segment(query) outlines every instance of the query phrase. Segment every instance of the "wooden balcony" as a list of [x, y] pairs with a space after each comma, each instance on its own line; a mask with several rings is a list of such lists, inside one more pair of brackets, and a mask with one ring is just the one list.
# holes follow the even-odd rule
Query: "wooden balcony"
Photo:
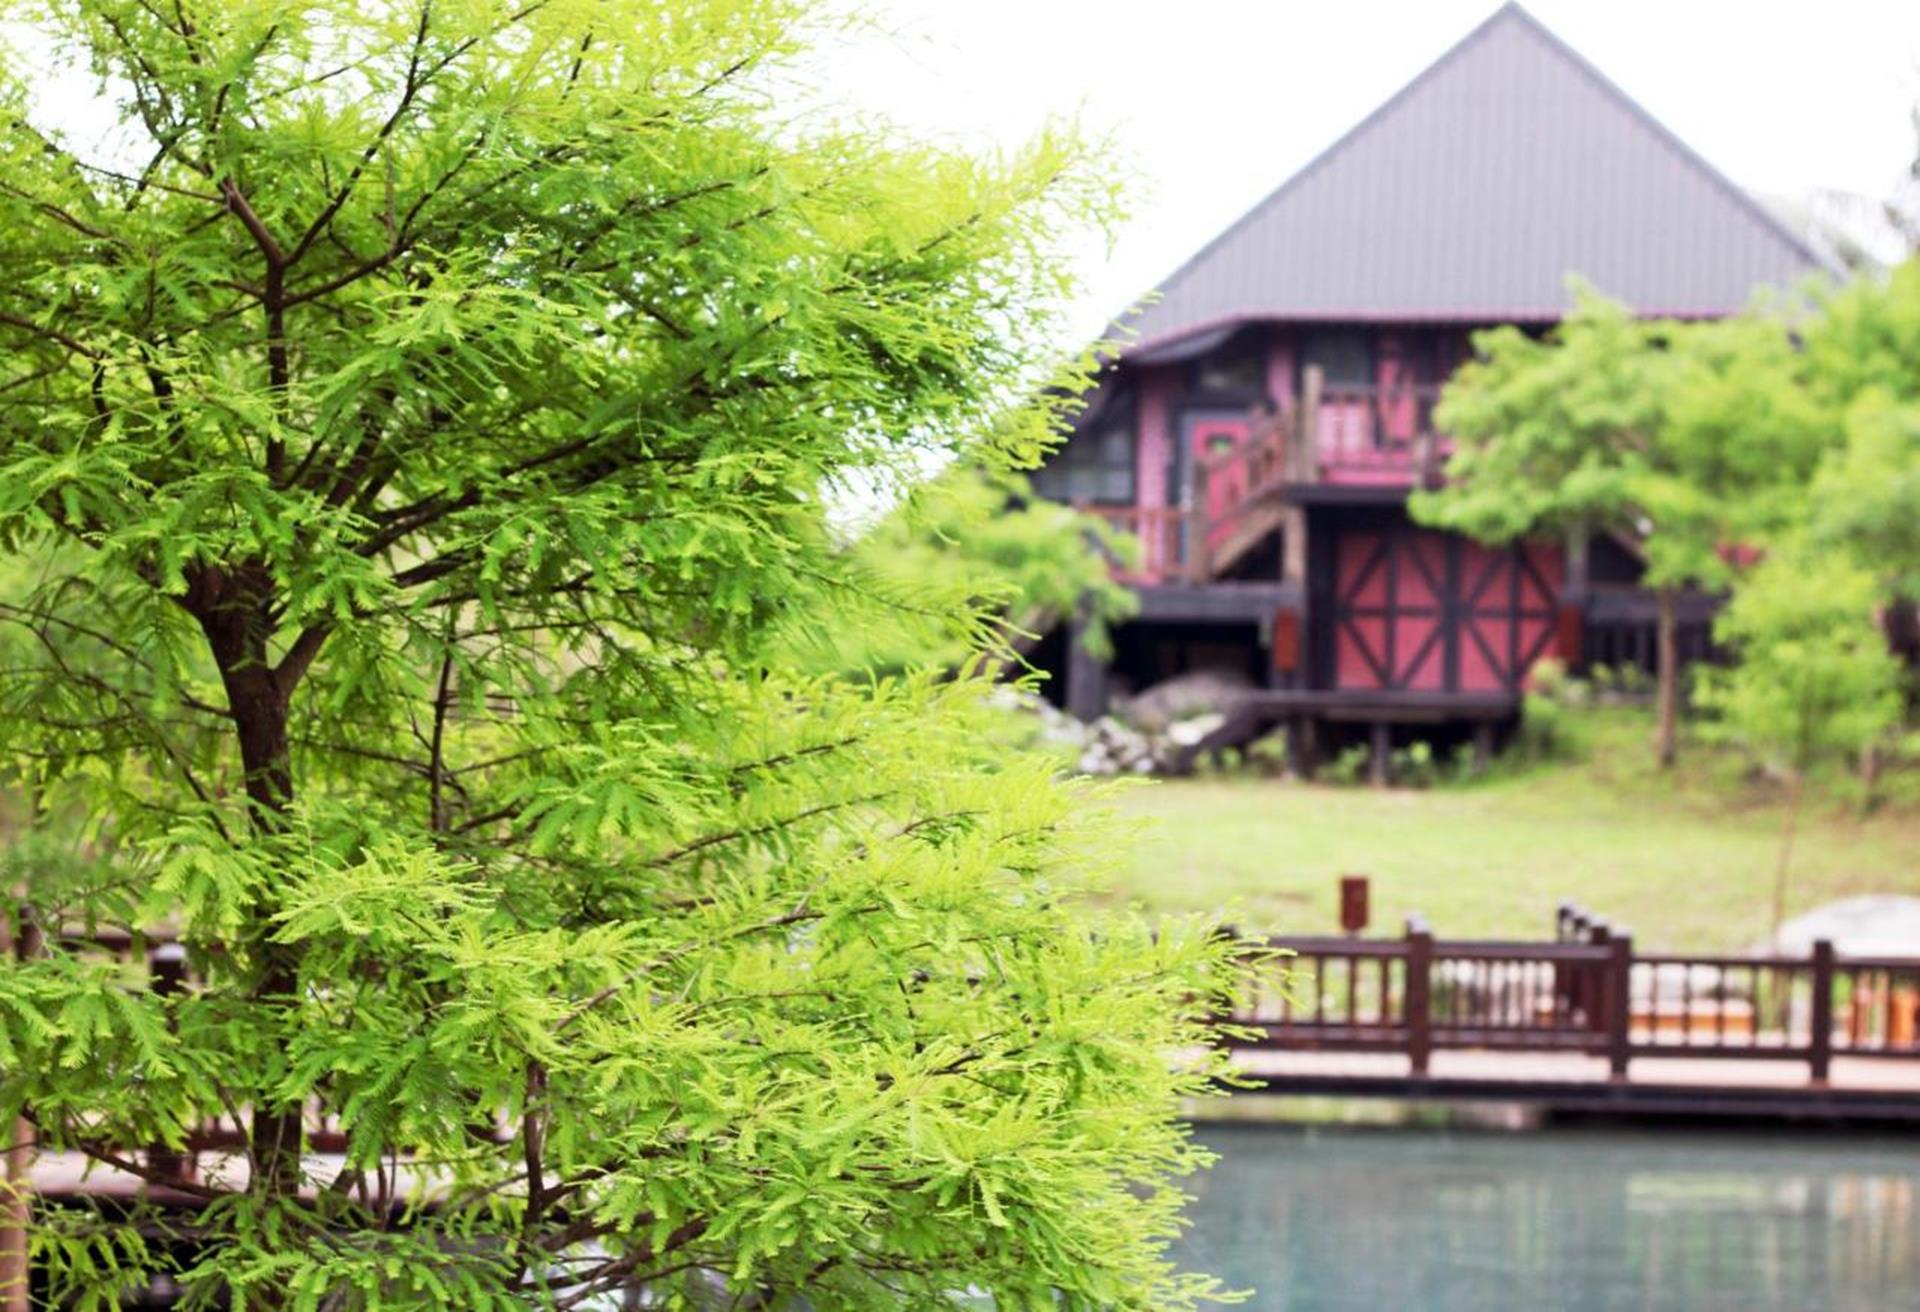
[[1396, 388], [1358, 387], [1326, 388], [1319, 400], [1313, 448], [1317, 456], [1311, 478], [1301, 481], [1342, 486], [1437, 486], [1451, 443], [1436, 433], [1431, 415], [1441, 390], [1438, 386], [1409, 386]]
[[1141, 542], [1140, 564], [1120, 575], [1129, 582], [1208, 582], [1280, 525], [1290, 502], [1309, 499], [1313, 489], [1328, 488], [1366, 495], [1366, 489], [1394, 490], [1438, 486], [1451, 443], [1433, 431], [1432, 412], [1440, 390], [1433, 386], [1325, 388], [1317, 369], [1309, 368], [1299, 397], [1277, 409], [1263, 408], [1250, 416], [1246, 438], [1233, 448], [1193, 463], [1187, 486], [1177, 490], [1177, 504], [1162, 506], [1111, 506], [1083, 504], [1078, 508]]

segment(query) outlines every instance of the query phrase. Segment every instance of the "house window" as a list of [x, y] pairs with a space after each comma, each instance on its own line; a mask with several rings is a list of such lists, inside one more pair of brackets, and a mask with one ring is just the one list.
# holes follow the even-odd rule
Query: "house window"
[[1300, 359], [1302, 369], [1316, 364], [1322, 369], [1325, 386], [1332, 389], [1348, 390], [1370, 387], [1374, 381], [1372, 344], [1368, 335], [1360, 329], [1334, 329], [1313, 332], [1305, 338]]
[[1135, 498], [1135, 443], [1131, 407], [1120, 407], [1122, 413], [1105, 415], [1090, 429], [1074, 431], [1030, 479], [1036, 494], [1057, 502], [1132, 505]]
[[1214, 395], [1261, 394], [1266, 389], [1266, 361], [1261, 338], [1257, 332], [1242, 331], [1197, 361], [1193, 367], [1193, 387], [1196, 392]]

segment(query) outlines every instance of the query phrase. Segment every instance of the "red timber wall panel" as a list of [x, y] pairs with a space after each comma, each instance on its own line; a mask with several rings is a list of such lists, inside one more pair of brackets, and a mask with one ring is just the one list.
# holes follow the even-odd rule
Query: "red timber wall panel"
[[1531, 665], [1552, 648], [1562, 569], [1561, 553], [1552, 545], [1531, 543], [1504, 549], [1489, 548], [1446, 534], [1407, 526], [1340, 532], [1334, 547], [1333, 686], [1343, 690], [1483, 693], [1518, 692]]
[[1551, 649], [1562, 580], [1563, 557], [1557, 548], [1544, 543], [1527, 543], [1499, 550], [1461, 540], [1457, 545], [1461, 561], [1462, 596], [1459, 647], [1460, 691], [1507, 691], [1520, 689], [1531, 666]]
[[[1174, 451], [1173, 406], [1179, 383], [1177, 373], [1164, 367], [1147, 370], [1141, 381], [1135, 463], [1135, 503], [1143, 512], [1162, 509], [1177, 501], [1177, 493], [1166, 485]], [[1150, 579], [1174, 569], [1177, 546], [1143, 521], [1139, 534], [1142, 546], [1142, 573]]]

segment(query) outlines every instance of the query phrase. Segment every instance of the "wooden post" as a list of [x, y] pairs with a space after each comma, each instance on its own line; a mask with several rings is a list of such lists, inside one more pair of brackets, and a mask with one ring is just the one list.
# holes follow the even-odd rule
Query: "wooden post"
[[1290, 481], [1296, 484], [1313, 484], [1319, 482], [1318, 430], [1324, 385], [1324, 369], [1318, 365], [1309, 365], [1303, 370], [1300, 402], [1297, 414], [1297, 425], [1293, 447], [1294, 462]]
[[[1610, 994], [1608, 984], [1610, 961], [1597, 971], [1585, 970], [1581, 972], [1580, 1001], [1590, 1026], [1596, 1033], [1607, 1033]], [[1593, 918], [1586, 923], [1587, 942], [1593, 946], [1607, 947], [1611, 944], [1611, 925], [1603, 918]]]
[[1391, 728], [1386, 722], [1375, 722], [1371, 730], [1370, 781], [1375, 788], [1387, 788], [1391, 782]]
[[1298, 780], [1310, 780], [1314, 772], [1317, 756], [1314, 721], [1308, 717], [1295, 714], [1286, 721], [1286, 741], [1287, 767], [1290, 774]]
[[1574, 941], [1577, 937], [1576, 923], [1582, 919], [1582, 914], [1578, 905], [1571, 901], [1561, 901], [1556, 908], [1555, 925], [1556, 942]]
[[1811, 1083], [1822, 1086], [1828, 1083], [1832, 1055], [1835, 948], [1829, 939], [1818, 939], [1812, 945], [1809, 1063]]
[[1490, 768], [1493, 760], [1495, 748], [1494, 726], [1491, 721], [1482, 720], [1475, 723], [1472, 738], [1472, 769], [1475, 776], [1484, 775]]
[[1197, 461], [1193, 486], [1188, 491], [1189, 502], [1185, 533], [1185, 579], [1190, 583], [1201, 583], [1210, 580], [1212, 572], [1210, 542], [1210, 513], [1207, 488], [1208, 466], [1204, 461]]
[[1370, 880], [1366, 874], [1342, 876], [1339, 881], [1339, 908], [1341, 929], [1350, 936], [1357, 936], [1367, 928], [1370, 917]]
[[1306, 511], [1298, 506], [1288, 506], [1282, 514], [1282, 580], [1304, 587], [1306, 581], [1308, 552]]
[[[1556, 1025], [1565, 1025], [1571, 1018], [1574, 969], [1565, 963], [1556, 963], [1553, 968], [1553, 1017]], [[1571, 901], [1562, 901], [1556, 908], [1554, 927], [1554, 940], [1557, 945], [1578, 940], [1572, 926], [1579, 914], [1578, 908]]]
[[1627, 1080], [1631, 1055], [1632, 998], [1631, 994], [1632, 934], [1623, 931], [1613, 936], [1610, 943], [1611, 951], [1608, 985], [1609, 994], [1608, 1017], [1608, 1050], [1611, 1078], [1616, 1081]]
[[1106, 664], [1089, 651], [1085, 641], [1087, 630], [1086, 603], [1082, 603], [1080, 612], [1069, 626], [1066, 677], [1066, 708], [1071, 715], [1084, 722], [1090, 722], [1105, 714], [1108, 708], [1108, 673]]
[[1432, 1047], [1431, 1018], [1431, 973], [1433, 942], [1431, 931], [1420, 917], [1410, 917], [1406, 923], [1404, 1006], [1410, 1073], [1415, 1076], [1423, 1076], [1428, 1072]]

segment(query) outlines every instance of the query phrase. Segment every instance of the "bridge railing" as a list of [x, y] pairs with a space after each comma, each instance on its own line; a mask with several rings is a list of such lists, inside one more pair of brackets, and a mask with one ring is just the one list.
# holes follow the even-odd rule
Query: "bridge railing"
[[1432, 1052], [1445, 1049], [1580, 1054], [1606, 1058], [1611, 1076], [1623, 1079], [1635, 1057], [1739, 1058], [1805, 1062], [1813, 1081], [1826, 1081], [1834, 1057], [1920, 1058], [1920, 959], [1842, 958], [1823, 940], [1807, 956], [1638, 954], [1630, 934], [1568, 904], [1556, 916], [1554, 937], [1543, 941], [1440, 940], [1416, 917], [1400, 938], [1285, 936], [1256, 940], [1274, 956], [1233, 1021], [1253, 1036], [1240, 1042], [1253, 1048], [1404, 1054], [1414, 1075], [1427, 1073]]

